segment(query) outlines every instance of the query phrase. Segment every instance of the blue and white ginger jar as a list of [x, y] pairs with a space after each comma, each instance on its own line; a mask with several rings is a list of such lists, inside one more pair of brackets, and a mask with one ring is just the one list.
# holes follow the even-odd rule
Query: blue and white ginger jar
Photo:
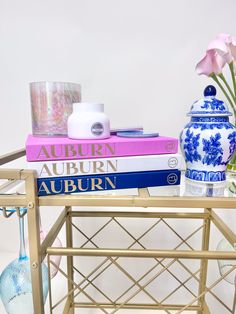
[[205, 182], [218, 182], [226, 180], [226, 166], [230, 159], [236, 147], [236, 129], [229, 121], [229, 116], [233, 115], [230, 113], [226, 104], [222, 101], [215, 98], [216, 94], [216, 90], [214, 86], [208, 85], [204, 91], [204, 98], [194, 102], [188, 115], [191, 117], [191, 121], [184, 128], [180, 135], [180, 146], [186, 162], [186, 176], [188, 179]]

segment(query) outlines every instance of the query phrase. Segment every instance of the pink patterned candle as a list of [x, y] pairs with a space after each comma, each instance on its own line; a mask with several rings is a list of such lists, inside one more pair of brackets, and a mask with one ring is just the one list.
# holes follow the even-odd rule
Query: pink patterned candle
[[81, 101], [81, 88], [80, 84], [75, 83], [61, 82], [31, 82], [30, 85], [31, 105], [32, 115], [32, 130], [34, 135], [42, 136], [67, 135], [67, 121], [68, 117], [72, 112], [72, 104], [76, 103]]

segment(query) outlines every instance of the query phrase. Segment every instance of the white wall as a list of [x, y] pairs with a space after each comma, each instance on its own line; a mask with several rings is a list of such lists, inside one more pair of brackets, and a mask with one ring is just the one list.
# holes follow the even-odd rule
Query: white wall
[[[23, 147], [26, 137], [31, 131], [31, 120], [29, 90], [29, 82], [45, 80], [54, 81], [70, 81], [82, 83], [82, 100], [104, 102], [106, 112], [110, 117], [112, 125], [142, 125], [146, 128], [158, 131], [161, 135], [178, 136], [181, 130], [188, 120], [186, 114], [192, 102], [201, 97], [203, 88], [211, 81], [195, 74], [195, 65], [204, 54], [208, 42], [220, 32], [226, 32], [236, 35], [235, 20], [236, 4], [234, 0], [223, 1], [219, 0], [185, 0], [171, 1], [149, 0], [29, 0], [0, 0], [0, 127], [1, 141], [0, 150], [1, 154]], [[7, 230], [6, 222], [0, 217], [0, 248], [2, 247], [0, 261], [1, 270], [6, 264], [7, 260], [1, 238], [7, 236], [2, 232]], [[11, 222], [12, 230], [12, 238], [17, 235], [16, 225]], [[25, 161], [19, 161], [15, 166], [20, 167]], [[232, 221], [232, 215], [225, 218]], [[51, 219], [54, 214], [47, 212]], [[0, 313], [4, 311], [0, 306]]]
[[1, 118], [0, 131], [2, 144], [0, 150], [4, 152], [23, 146], [26, 136], [31, 130], [30, 106], [28, 86], [29, 81], [49, 80], [81, 82], [83, 99], [103, 101], [113, 125], [136, 123], [146, 126], [165, 134], [177, 136], [187, 120], [185, 115], [192, 102], [201, 96], [203, 87], [210, 81], [206, 78], [200, 77], [195, 73], [195, 65], [203, 55], [208, 42], [222, 31], [235, 33], [235, 2], [231, 0], [224, 3], [220, 0], [196, 1], [121, 0], [117, 1], [109, 0], [86, 0], [14, 1], [0, 0], [0, 37], [1, 41], [0, 58], [0, 98]]

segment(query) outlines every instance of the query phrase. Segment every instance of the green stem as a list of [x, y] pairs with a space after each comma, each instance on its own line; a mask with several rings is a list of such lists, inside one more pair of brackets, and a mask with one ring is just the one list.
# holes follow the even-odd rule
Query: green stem
[[230, 161], [230, 163], [235, 164], [236, 164], [236, 154], [235, 151]]
[[234, 70], [233, 60], [229, 65], [231, 75], [233, 84], [234, 92], [235, 98], [236, 96], [236, 82]]
[[[232, 171], [232, 172], [236, 173], [236, 151], [235, 151], [232, 156], [228, 164], [227, 165], [227, 169], [228, 171]], [[236, 194], [236, 189], [234, 189], [235, 191]]]
[[234, 103], [235, 106], [236, 103], [236, 98], [234, 93], [228, 83], [223, 74], [224, 73], [220, 73], [219, 76], [220, 78], [224, 83], [230, 94], [233, 99]]
[[210, 76], [218, 85], [224, 94], [228, 101], [233, 111], [234, 115], [235, 118], [236, 116], [236, 108], [235, 110], [234, 104], [231, 99], [227, 93], [225, 89], [221, 83], [218, 79], [216, 75], [213, 72]]

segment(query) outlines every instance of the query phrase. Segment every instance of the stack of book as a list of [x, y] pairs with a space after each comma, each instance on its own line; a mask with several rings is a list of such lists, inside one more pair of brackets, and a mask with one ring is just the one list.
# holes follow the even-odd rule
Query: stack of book
[[38, 195], [41, 196], [53, 194], [64, 194], [93, 191], [149, 187], [153, 186], [180, 185], [180, 169], [181, 155], [177, 153], [178, 149], [178, 139], [170, 137], [130, 138], [125, 138], [114, 135], [107, 139], [97, 140], [73, 140], [66, 137], [37, 137], [29, 135], [26, 141], [26, 155], [29, 166], [29, 168], [37, 171], [38, 178], [37, 179]]

